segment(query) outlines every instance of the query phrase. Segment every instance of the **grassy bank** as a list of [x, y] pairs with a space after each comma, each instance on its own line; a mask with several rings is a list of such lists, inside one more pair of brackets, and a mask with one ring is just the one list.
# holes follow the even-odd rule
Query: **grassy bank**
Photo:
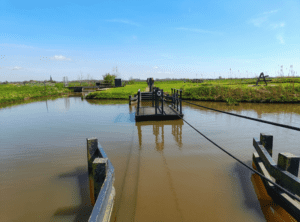
[[4, 84], [0, 85], [0, 103], [6, 103], [35, 98], [50, 96], [55, 96], [68, 93], [71, 91], [68, 89], [63, 87], [63, 83], [55, 83], [57, 84], [46, 85], [46, 87], [42, 84], [31, 84], [27, 85], [11, 84]]
[[[185, 99], [209, 101], [223, 101], [229, 104], [236, 104], [240, 102], [263, 102], [268, 103], [273, 102], [300, 102], [300, 78], [277, 78], [268, 83], [268, 86], [264, 86], [262, 81], [259, 86], [254, 86], [256, 83], [256, 79], [228, 79], [206, 80], [202, 83], [194, 83], [187, 81], [155, 81], [154, 85], [162, 89], [167, 93], [171, 94], [171, 88], [179, 89], [183, 89], [183, 98]], [[128, 99], [128, 95], [133, 95], [137, 93], [138, 89], [144, 90], [147, 86], [146, 82], [136, 82], [134, 84], [119, 88], [113, 88], [106, 91], [96, 92], [91, 93], [86, 97], [89, 99]]]
[[137, 93], [138, 89], [141, 89], [141, 91], [145, 91], [147, 84], [146, 82], [140, 82], [130, 85], [126, 85], [125, 87], [111, 88], [104, 91], [98, 91], [90, 93], [85, 97], [88, 99], [128, 99], [130, 95], [133, 95]]
[[225, 101], [230, 104], [242, 102], [268, 102], [266, 103], [275, 102], [300, 102], [300, 86], [290, 85], [265, 86], [255, 87], [242, 87], [216, 86], [207, 86], [199, 87], [183, 88], [183, 98], [186, 99], [198, 100], [211, 101]]
[[162, 89], [166, 92], [171, 93], [171, 88], [182, 89], [183, 91], [183, 98], [186, 99], [208, 101], [224, 101], [230, 104], [236, 104], [240, 102], [264, 102], [268, 103], [273, 102], [300, 102], [300, 78], [278, 78], [268, 82], [268, 86], [264, 86], [262, 81], [259, 86], [254, 86], [256, 83], [256, 79], [233, 79], [213, 80], [205, 81], [202, 83], [194, 83], [178, 81], [162, 82], [155, 82], [155, 86], [156, 86]]

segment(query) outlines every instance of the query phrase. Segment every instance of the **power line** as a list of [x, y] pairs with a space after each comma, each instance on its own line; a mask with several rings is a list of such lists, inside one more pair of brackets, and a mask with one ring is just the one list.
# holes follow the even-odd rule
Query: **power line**
[[211, 108], [196, 104], [189, 102], [185, 100], [180, 100], [182, 101], [196, 106], [211, 110], [222, 113], [227, 114], [238, 117], [243, 118], [260, 122], [277, 126], [281, 127], [298, 131], [300, 131], [300, 128], [283, 124], [281, 124], [269, 121], [259, 119], [246, 116], [241, 115], [228, 112], [215, 109]]
[[259, 172], [253, 169], [240, 160], [232, 154], [217, 144], [202, 133], [193, 126], [179, 115], [177, 112], [172, 109], [171, 110], [175, 113], [185, 122], [197, 132], [214, 145], [220, 149], [228, 155], [237, 161], [245, 167], [251, 171], [257, 174], [262, 178], [273, 184], [275, 186], [283, 191], [292, 198], [293, 198], [300, 202], [300, 198], [296, 196], [292, 193], [286, 189], [269, 179]]

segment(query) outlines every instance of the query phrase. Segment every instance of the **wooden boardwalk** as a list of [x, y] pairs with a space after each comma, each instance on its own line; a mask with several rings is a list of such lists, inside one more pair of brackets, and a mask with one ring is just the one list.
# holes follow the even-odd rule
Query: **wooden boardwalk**
[[161, 105], [158, 109], [157, 107], [157, 113], [155, 113], [155, 107], [148, 106], [139, 108], [139, 113], [136, 113], [136, 114], [135, 118], [137, 122], [140, 121], [147, 121], [166, 120], [171, 120], [180, 119], [180, 117], [183, 117], [183, 114], [181, 114], [171, 107], [164, 105], [163, 109], [163, 113], [162, 114]]

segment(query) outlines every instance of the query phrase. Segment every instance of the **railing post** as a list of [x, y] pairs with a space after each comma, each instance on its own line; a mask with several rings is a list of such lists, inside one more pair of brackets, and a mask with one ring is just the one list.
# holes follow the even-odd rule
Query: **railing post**
[[[290, 153], [279, 153], [278, 156], [278, 161], [277, 166], [281, 169], [285, 171], [287, 171], [297, 177], [298, 177], [299, 164], [299, 160], [300, 158]], [[293, 190], [291, 186], [293, 185], [287, 181], [283, 178], [281, 179], [276, 179], [276, 183], [286, 188], [291, 191]]]
[[155, 96], [155, 115], [157, 115], [157, 89], [154, 90]]
[[152, 91], [152, 107], [154, 107], [154, 91]]
[[271, 157], [272, 157], [273, 140], [273, 135], [269, 134], [260, 133], [260, 141], [261, 143], [265, 148], [268, 152]]
[[299, 167], [299, 163], [300, 157], [294, 155], [290, 153], [279, 153], [278, 156], [278, 161], [277, 165], [282, 169], [289, 172], [290, 173], [297, 177], [298, 177]]
[[182, 115], [182, 90], [180, 90], [180, 115]]
[[106, 158], [102, 158], [102, 156], [98, 149], [98, 139], [96, 138], [88, 138], [87, 141], [87, 152], [88, 168], [88, 172], [90, 191], [90, 197], [92, 205], [94, 205], [96, 201], [98, 196], [105, 177], [106, 175], [106, 168], [107, 160]]
[[140, 101], [140, 88], [138, 91], [138, 98], [137, 111], [137, 115], [139, 115]]
[[177, 95], [176, 93], [177, 99], [177, 112], [178, 110], [179, 100], [178, 93], [178, 89], [177, 91]]
[[164, 111], [163, 104], [164, 106], [164, 101], [163, 90], [161, 90], [162, 96], [161, 94], [162, 102], [162, 116]]

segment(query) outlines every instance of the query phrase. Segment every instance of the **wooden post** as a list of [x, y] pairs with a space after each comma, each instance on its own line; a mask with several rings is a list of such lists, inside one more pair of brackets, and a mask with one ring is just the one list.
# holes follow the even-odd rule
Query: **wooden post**
[[129, 105], [131, 105], [131, 94], [129, 97]]
[[177, 102], [177, 112], [178, 110], [179, 100], [178, 93], [178, 89], [176, 94]]
[[155, 89], [154, 91], [155, 95], [155, 115], [157, 115], [157, 91], [159, 90]]
[[92, 164], [92, 171], [94, 186], [94, 199], [96, 203], [96, 201], [98, 197], [102, 186], [105, 180], [107, 168], [108, 160], [108, 158], [95, 158], [95, 159]]
[[[290, 153], [279, 153], [278, 156], [278, 162], [277, 164], [279, 168], [285, 171], [287, 171], [297, 177], [298, 177], [299, 164], [299, 160], [300, 158]], [[276, 181], [278, 184], [286, 188], [292, 192], [294, 193], [292, 189], [293, 184], [292, 184], [288, 181], [287, 181], [283, 178], [277, 178]]]
[[282, 169], [289, 172], [295, 176], [298, 177], [299, 167], [299, 163], [300, 157], [294, 155], [290, 153], [279, 153], [278, 156], [278, 161], [277, 165]]
[[265, 148], [268, 152], [271, 157], [272, 157], [273, 140], [273, 135], [269, 134], [260, 133], [260, 142]]
[[140, 88], [138, 91], [138, 98], [137, 111], [137, 115], [139, 115], [140, 99]]
[[182, 115], [182, 90], [180, 90], [180, 115]]
[[163, 116], [164, 108], [163, 107], [164, 103], [163, 90], [161, 90], [162, 94], [161, 96], [162, 100], [162, 114]]

